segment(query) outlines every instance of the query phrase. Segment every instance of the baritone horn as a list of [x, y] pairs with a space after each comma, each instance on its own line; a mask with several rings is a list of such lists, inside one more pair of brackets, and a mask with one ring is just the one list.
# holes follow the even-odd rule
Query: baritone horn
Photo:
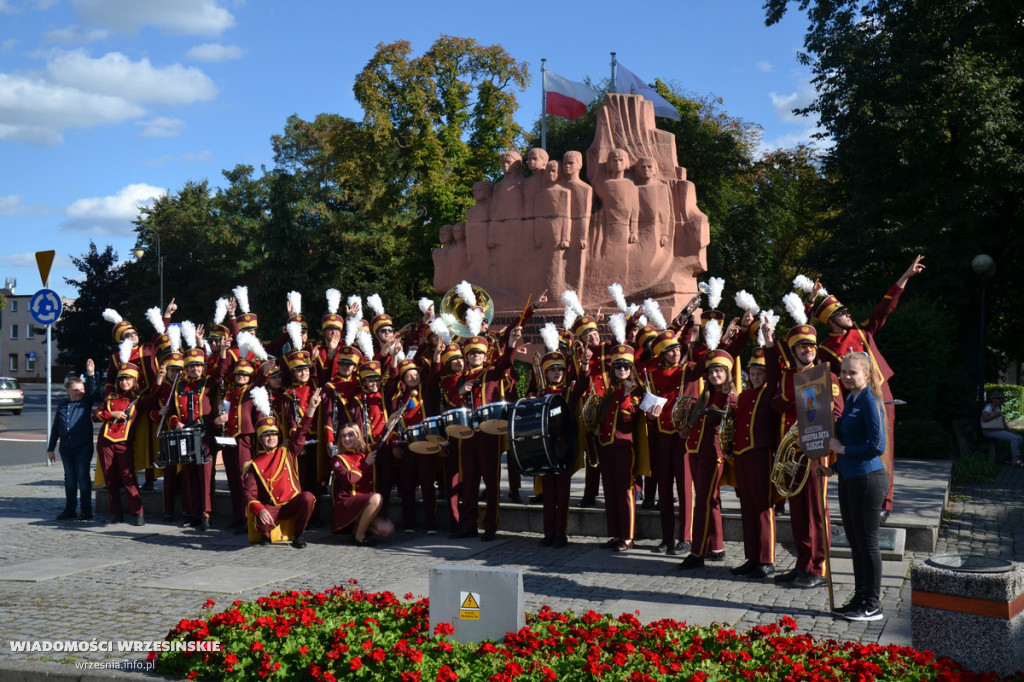
[[[457, 292], [456, 288], [452, 288], [441, 299], [439, 315], [455, 336], [466, 338], [472, 335], [466, 323], [466, 313], [471, 307]], [[495, 313], [493, 300], [487, 292], [477, 285], [471, 284], [472, 290], [477, 299], [475, 307], [480, 308], [483, 312], [485, 322], [489, 325], [492, 321]]]
[[774, 456], [770, 479], [778, 494], [785, 498], [791, 497], [800, 493], [806, 484], [811, 470], [808, 459], [799, 446], [799, 434], [795, 424], [783, 437]]

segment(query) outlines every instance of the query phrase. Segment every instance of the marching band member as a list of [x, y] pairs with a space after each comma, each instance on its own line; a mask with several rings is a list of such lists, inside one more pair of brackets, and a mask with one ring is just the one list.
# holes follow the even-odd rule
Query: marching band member
[[[718, 348], [722, 332], [718, 310], [705, 311], [704, 339], [708, 351], [703, 360], [705, 387], [701, 397], [704, 407], [695, 425], [690, 428], [686, 443], [687, 452], [692, 456], [691, 464], [694, 486], [693, 536], [690, 553], [677, 567], [686, 570], [704, 566], [705, 560], [720, 561], [724, 559], [724, 539], [722, 528], [719, 486], [723, 472], [725, 453], [731, 451], [731, 446], [723, 441], [722, 428], [736, 404], [735, 390], [731, 375], [735, 361], [730, 353]], [[716, 308], [717, 301], [709, 297], [709, 305]]]
[[352, 531], [354, 543], [359, 546], [371, 545], [370, 534], [383, 538], [391, 536], [396, 528], [384, 512], [383, 499], [379, 492], [374, 492], [373, 474], [376, 452], [369, 450], [357, 425], [351, 422], [339, 427], [338, 438], [339, 450], [332, 458], [332, 491], [333, 509], [331, 529], [333, 533], [340, 533], [354, 524]]
[[185, 465], [184, 469], [186, 489], [192, 500], [191, 505], [193, 514], [202, 516], [193, 517], [192, 525], [202, 531], [210, 529], [210, 514], [212, 510], [212, 484], [213, 460], [211, 453], [215, 451], [213, 423], [214, 413], [212, 398], [217, 386], [229, 369], [231, 362], [225, 346], [221, 350], [221, 360], [212, 373], [206, 374], [206, 355], [204, 349], [197, 346], [201, 336], [201, 328], [185, 320], [182, 324], [182, 335], [190, 349], [184, 353], [185, 374], [175, 386], [169, 401], [161, 410], [166, 416], [167, 428], [178, 429], [189, 427], [200, 427], [203, 432], [202, 452], [196, 453], [196, 461]]
[[[877, 306], [868, 321], [863, 324], [855, 323], [847, 309], [833, 296], [826, 296], [814, 308], [814, 316], [829, 327], [829, 335], [821, 345], [823, 358], [828, 362], [834, 374], [840, 371], [843, 357], [851, 351], [866, 351], [882, 374], [883, 400], [885, 407], [886, 450], [882, 457], [889, 480], [889, 486], [880, 515], [884, 524], [892, 510], [894, 474], [893, 466], [894, 450], [894, 424], [895, 414], [894, 397], [888, 382], [894, 373], [879, 351], [874, 337], [895, 309], [909, 279], [924, 271], [923, 255], [918, 255]], [[823, 292], [819, 283], [815, 283], [811, 295], [816, 297]]]
[[[359, 425], [367, 445], [378, 452], [374, 466], [374, 483], [376, 491], [381, 494], [384, 512], [386, 515], [392, 490], [397, 480], [396, 464], [391, 449], [382, 445], [382, 440], [387, 429], [389, 415], [386, 402], [381, 391], [382, 381], [382, 368], [379, 362], [372, 360], [361, 363], [358, 369], [360, 391], [348, 402], [349, 414], [348, 421]], [[362, 331], [363, 343], [368, 340], [366, 333]]]
[[[434, 369], [433, 374], [440, 377], [439, 387], [440, 391], [441, 413], [462, 406], [462, 398], [458, 391], [458, 383], [466, 364], [461, 345], [452, 342], [449, 333], [447, 343], [441, 334], [433, 358]], [[443, 447], [442, 461], [448, 499], [449, 533], [456, 534], [460, 532], [459, 500], [461, 491], [461, 472], [459, 452], [460, 441], [449, 438], [449, 444]]]
[[745, 562], [730, 571], [735, 575], [747, 575], [753, 578], [765, 578], [774, 575], [775, 521], [770, 479], [774, 453], [778, 444], [778, 416], [772, 408], [771, 402], [778, 389], [782, 369], [777, 361], [766, 362], [764, 346], [769, 342], [774, 324], [770, 311], [762, 316], [757, 334], [762, 344], [753, 350], [748, 365], [749, 387], [740, 393], [737, 399], [733, 456], [738, 496], [740, 500]]
[[[411, 450], [408, 444], [400, 445], [396, 443], [392, 448], [393, 455], [398, 462], [398, 488], [402, 499], [403, 527], [405, 533], [413, 532], [415, 527], [416, 487], [420, 489], [424, 510], [424, 522], [428, 534], [435, 534], [437, 530], [436, 488], [435, 483], [436, 453], [418, 453]], [[398, 382], [390, 402], [393, 418], [399, 414], [405, 428], [419, 424], [428, 416], [423, 396], [428, 377], [423, 374], [421, 366], [413, 358], [397, 361], [403, 355], [400, 343], [393, 359], [395, 366], [393, 370]]]
[[[257, 378], [255, 364], [243, 358], [235, 363], [232, 371], [233, 383], [227, 387], [224, 399], [225, 410], [212, 422], [227, 436], [235, 439], [235, 445], [225, 445], [222, 449], [222, 457], [232, 503], [233, 514], [231, 528], [238, 532], [246, 532], [244, 485], [241, 472], [251, 459], [255, 437], [254, 410], [250, 393], [255, 386], [263, 384], [270, 369], [270, 364], [262, 364]], [[246, 355], [250, 350], [265, 361], [268, 356], [255, 339], [243, 331], [239, 347]]]
[[[288, 426], [290, 438], [308, 414], [313, 418], [313, 424], [317, 424], [318, 410], [310, 406], [310, 399], [316, 388], [312, 377], [311, 357], [309, 352], [301, 349], [302, 344], [300, 337], [301, 331], [299, 323], [290, 322], [287, 330], [293, 340], [293, 345], [300, 349], [292, 351], [285, 356], [285, 364], [291, 379], [290, 385], [282, 392], [285, 411], [284, 424]], [[310, 443], [303, 439], [304, 449], [296, 453], [298, 460], [299, 479], [303, 490], [318, 495], [326, 478], [327, 467], [319, 465], [317, 451], [318, 442]]]
[[[682, 362], [682, 348], [675, 331], [666, 330], [657, 334], [653, 346], [653, 353], [660, 363], [647, 374], [653, 393], [667, 400], [663, 406], [656, 406], [648, 418], [650, 427], [648, 431], [653, 477], [658, 483], [658, 506], [661, 522], [662, 542], [654, 551], [674, 555], [688, 550], [692, 539], [693, 494], [692, 489], [693, 481], [685, 442], [681, 439], [672, 419], [673, 408], [679, 396], [686, 370]], [[679, 499], [678, 536], [675, 531], [676, 519], [674, 499]]]
[[[568, 545], [567, 536], [571, 478], [574, 470], [550, 471], [541, 476], [543, 496], [543, 538], [540, 545], [562, 548]], [[543, 375], [543, 382], [537, 386], [536, 396], [559, 395], [565, 398], [570, 410], [575, 413], [576, 404], [581, 396], [582, 390], [574, 390], [575, 386], [566, 382], [566, 357], [559, 349], [559, 334], [553, 323], [549, 322], [542, 327], [540, 334], [548, 352], [540, 359], [540, 368]], [[580, 389], [585, 388], [586, 381], [581, 381], [577, 384]]]
[[291, 437], [286, 446], [281, 444], [281, 427], [276, 417], [271, 416], [272, 409], [268, 395], [263, 387], [256, 387], [250, 392], [260, 417], [256, 424], [257, 449], [255, 454], [243, 473], [245, 484], [248, 512], [255, 517], [256, 527], [261, 536], [260, 545], [270, 544], [270, 533], [282, 519], [295, 518], [292, 546], [301, 549], [307, 545], [303, 535], [315, 508], [315, 497], [312, 492], [300, 490], [295, 454], [303, 449], [306, 435], [313, 423], [315, 413], [320, 403], [320, 389], [315, 389], [309, 398], [308, 409], [295, 429], [291, 430]]
[[[342, 345], [341, 341], [344, 319], [338, 312], [341, 300], [341, 291], [332, 288], [327, 290], [328, 312], [321, 318], [322, 342], [316, 345], [311, 353], [317, 386], [324, 386], [339, 375]], [[351, 376], [350, 370], [347, 376]]]
[[[155, 431], [158, 435], [165, 427], [166, 413], [162, 408], [170, 404], [172, 390], [184, 369], [184, 357], [181, 351], [181, 330], [179, 326], [168, 328], [170, 352], [165, 355], [158, 371], [153, 391], [154, 397], [149, 414], [150, 422], [156, 425]], [[163, 488], [163, 521], [168, 522], [173, 521], [176, 497], [181, 493], [184, 519], [198, 518], [192, 508], [192, 499], [188, 492], [181, 465], [169, 462], [162, 468]]]
[[[601, 339], [596, 318], [585, 315], [575, 291], [565, 291], [562, 296], [562, 300], [566, 307], [563, 323], [566, 329], [571, 328], [576, 340], [576, 352], [570, 378], [588, 376], [590, 392], [587, 396], [597, 396], [592, 399], [600, 399], [604, 394], [605, 388], [608, 384], [610, 367], [607, 361], [606, 345]], [[598, 460], [598, 447], [594, 434], [582, 426], [582, 414], [584, 405], [580, 405], [577, 416], [581, 425], [579, 441], [585, 463], [585, 478], [583, 495], [578, 506], [582, 508], [594, 507], [601, 484], [599, 466], [589, 464]]]
[[[500, 466], [499, 436], [479, 432], [460, 443], [461, 457], [463, 507], [460, 511], [461, 530], [454, 535], [461, 538], [477, 537], [478, 532], [479, 508], [478, 491], [482, 477], [486, 493], [486, 509], [482, 523], [484, 531], [480, 539], [485, 542], [493, 540], [497, 532]], [[457, 378], [454, 394], [447, 396], [450, 403], [474, 408], [502, 400], [511, 387], [512, 354], [522, 335], [522, 327], [516, 326], [511, 330], [509, 344], [494, 364], [486, 362], [490, 345], [487, 339], [478, 334], [483, 317], [479, 310], [470, 309], [467, 314], [467, 325], [473, 335], [464, 341], [463, 350], [467, 367]]]
[[[794, 569], [775, 576], [776, 582], [802, 588], [815, 588], [826, 584], [825, 567], [827, 537], [823, 533], [823, 525], [828, 519], [826, 487], [828, 480], [819, 478], [812, 472], [800, 493], [789, 498], [792, 531], [797, 550], [797, 559]], [[773, 409], [781, 415], [780, 435], [785, 434], [796, 422], [797, 417], [795, 399], [794, 376], [798, 372], [812, 367], [818, 360], [816, 330], [809, 324], [798, 296], [792, 292], [785, 297], [787, 310], [797, 323], [787, 334], [785, 345], [774, 343], [770, 330], [766, 330], [766, 363], [781, 362], [779, 353], [784, 355], [785, 363], [778, 391], [772, 402]], [[832, 376], [833, 410], [837, 418], [842, 414], [843, 404], [837, 379]], [[816, 468], [817, 464], [812, 461], [807, 465]]]
[[[620, 552], [632, 549], [635, 524], [634, 470], [636, 463], [634, 448], [634, 425], [639, 409], [640, 396], [634, 366], [634, 349], [623, 343], [626, 325], [624, 315], [616, 314], [609, 320], [614, 334], [619, 343], [601, 351], [606, 357], [611, 368], [600, 403], [600, 418], [596, 438], [600, 463], [599, 469], [604, 490], [607, 526], [609, 538], [602, 546]], [[587, 371], [592, 383], [601, 369], [593, 359]]]
[[138, 366], [128, 361], [135, 347], [133, 337], [125, 335], [119, 348], [119, 359], [114, 388], [108, 393], [92, 416], [93, 421], [103, 424], [97, 440], [98, 463], [102, 468], [107, 485], [107, 495], [112, 516], [111, 523], [124, 523], [124, 516], [120, 499], [119, 484], [124, 487], [128, 500], [129, 513], [135, 517], [133, 525], [140, 526], [145, 524], [141, 498], [135, 474], [133, 455], [132, 426], [137, 416], [137, 404], [140, 394], [138, 382], [140, 371]]

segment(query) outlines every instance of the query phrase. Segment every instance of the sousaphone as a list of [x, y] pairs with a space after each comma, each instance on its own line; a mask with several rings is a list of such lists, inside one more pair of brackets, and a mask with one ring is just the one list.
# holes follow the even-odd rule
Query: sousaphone
[[[439, 315], [455, 336], [466, 338], [473, 335], [466, 324], [466, 312], [472, 307], [457, 293], [456, 288], [452, 288], [441, 299]], [[493, 300], [487, 292], [476, 285], [470, 284], [477, 299], [475, 307], [482, 308], [485, 322], [490, 325], [494, 316], [494, 305]]]

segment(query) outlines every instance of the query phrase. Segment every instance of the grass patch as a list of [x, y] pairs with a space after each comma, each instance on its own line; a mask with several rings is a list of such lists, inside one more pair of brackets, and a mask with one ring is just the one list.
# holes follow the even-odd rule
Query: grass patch
[[955, 458], [952, 469], [952, 478], [954, 485], [966, 485], [989, 484], [994, 483], [998, 477], [999, 466], [988, 458], [987, 454], [979, 452], [973, 452], [968, 455]]

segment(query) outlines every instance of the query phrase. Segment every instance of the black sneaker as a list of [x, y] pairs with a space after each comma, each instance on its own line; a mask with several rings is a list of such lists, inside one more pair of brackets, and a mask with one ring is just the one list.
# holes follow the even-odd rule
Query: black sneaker
[[596, 498], [592, 496], [585, 496], [579, 501], [578, 507], [583, 508], [587, 508], [594, 507], [596, 503]]
[[210, 519], [209, 515], [204, 514], [199, 521], [198, 528], [201, 531], [206, 531], [210, 530]]
[[674, 542], [666, 541], [662, 541], [659, 545], [651, 550], [655, 553], [662, 554], [667, 552], [670, 547], [674, 548]]
[[683, 570], [688, 570], [703, 567], [705, 562], [703, 558], [693, 554], [689, 554], [684, 561], [677, 565], [677, 568]]
[[481, 534], [480, 539], [483, 542], [489, 542], [493, 541], [496, 537], [496, 530], [489, 530]]
[[301, 549], [306, 547], [308, 543], [304, 540], [302, 533], [294, 537], [291, 544], [294, 548]]
[[[675, 547], [675, 554], [683, 554], [689, 552], [691, 549], [691, 542], [683, 540], [677, 540]], [[669, 552], [670, 554], [673, 552]]]
[[91, 511], [89, 512], [84, 512], [80, 514], [77, 518], [81, 521], [89, 521], [93, 520], [93, 515]]
[[761, 579], [768, 578], [774, 575], [775, 571], [773, 564], [759, 564], [749, 573], [749, 577], [753, 579]]
[[850, 621], [857, 622], [866, 622], [882, 620], [884, 616], [879, 607], [868, 608], [863, 606], [844, 614], [844, 618]]
[[712, 551], [707, 554], [707, 559], [710, 561], [724, 561], [725, 557], [725, 553], [724, 549], [722, 550]]
[[782, 584], [793, 582], [805, 572], [799, 569], [792, 569], [783, 573], [775, 575], [774, 582]]
[[135, 526], [145, 526], [144, 512], [140, 512], [134, 516], [134, 520], [133, 522]]
[[59, 514], [55, 519], [61, 521], [66, 520], [71, 520], [76, 518], [76, 515], [74, 511], [65, 510]]
[[853, 613], [861, 608], [862, 608], [862, 601], [859, 597], [853, 596], [845, 605], [837, 607], [832, 610], [833, 615], [844, 617], [849, 613]]

